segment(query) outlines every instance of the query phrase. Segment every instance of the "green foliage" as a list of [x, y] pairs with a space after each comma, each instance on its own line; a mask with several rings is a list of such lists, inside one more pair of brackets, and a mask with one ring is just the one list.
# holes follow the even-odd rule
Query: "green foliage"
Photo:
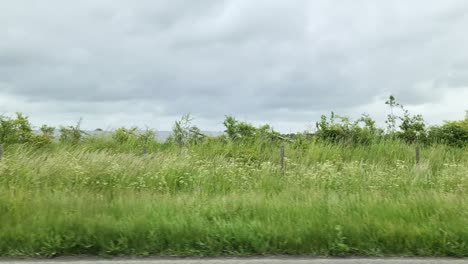
[[130, 129], [124, 128], [120, 128], [115, 131], [112, 135], [112, 137], [117, 143], [122, 144], [126, 143], [130, 140], [134, 140], [138, 137], [137, 134], [137, 129], [139, 129], [135, 127]]
[[459, 147], [468, 146], [468, 114], [464, 120], [456, 121], [448, 121], [443, 125], [439, 127], [432, 127], [429, 132], [429, 137], [433, 141]]
[[152, 130], [148, 129], [146, 129], [143, 133], [139, 133], [137, 127], [134, 127], [129, 129], [125, 128], [120, 128], [115, 131], [111, 136], [114, 141], [119, 144], [132, 144], [136, 146], [145, 146], [150, 143], [155, 143], [156, 141], [156, 132]]
[[13, 119], [8, 117], [0, 116], [0, 143], [9, 144], [28, 143], [32, 142], [34, 135], [32, 127], [27, 117], [24, 116], [20, 113], [16, 113], [16, 118]]
[[350, 250], [349, 246], [346, 243], [346, 239], [347, 239], [343, 234], [342, 226], [338, 225], [337, 225], [334, 230], [336, 234], [330, 246], [330, 251], [332, 255], [342, 257], [350, 254]]
[[38, 146], [42, 146], [47, 145], [51, 143], [54, 137], [54, 128], [45, 125], [40, 128], [41, 134], [36, 134], [33, 129], [30, 123], [28, 118], [20, 113], [16, 113], [15, 118], [11, 118], [3, 116], [0, 116], [0, 143], [5, 144], [30, 144]]
[[[407, 109], [401, 104], [396, 102], [395, 98], [392, 94], [385, 103], [390, 106], [391, 112], [387, 117], [387, 132], [390, 137], [395, 137], [399, 138], [408, 143], [413, 143], [417, 141], [423, 142], [427, 142], [427, 134], [425, 122], [422, 115], [411, 115]], [[398, 117], [395, 113], [396, 108], [401, 111], [403, 115]], [[398, 126], [399, 130], [396, 130], [397, 122], [399, 119], [400, 123]]]
[[153, 130], [147, 128], [143, 133], [139, 133], [137, 139], [141, 144], [146, 145], [150, 143], [156, 143], [156, 132]]
[[240, 122], [233, 117], [231, 116], [226, 116], [226, 117], [223, 123], [226, 129], [225, 132], [229, 138], [229, 139], [234, 141], [236, 140], [252, 138], [254, 137], [256, 131], [255, 127], [245, 122]]
[[181, 119], [176, 121], [173, 127], [172, 134], [168, 139], [168, 142], [173, 142], [181, 146], [183, 145], [196, 144], [202, 142], [206, 137], [206, 135], [202, 134], [198, 127], [192, 125], [193, 118], [189, 114], [185, 114]]
[[401, 122], [400, 127], [399, 125], [400, 131], [398, 134], [398, 136], [405, 141], [409, 143], [412, 143], [418, 140], [422, 140], [425, 141], [426, 135], [426, 127], [424, 119], [421, 115], [411, 115], [407, 109], [406, 110], [402, 104], [400, 107], [403, 112], [403, 116], [399, 118]]
[[388, 100], [384, 103], [388, 105], [389, 105], [391, 113], [387, 115], [387, 121], [386, 119], [387, 129], [387, 133], [392, 135], [394, 134], [396, 130], [396, 126], [397, 118], [394, 112], [395, 107], [400, 107], [400, 104], [397, 103], [395, 97], [392, 95], [390, 95]]
[[[401, 104], [397, 102], [393, 95], [384, 103], [389, 106], [391, 112], [387, 117], [385, 130], [377, 126], [376, 122], [367, 114], [363, 114], [359, 119], [352, 121], [349, 117], [337, 115], [332, 111], [330, 117], [322, 115], [320, 121], [316, 123], [317, 130], [315, 134], [305, 133], [282, 135], [276, 131], [268, 124], [258, 127], [246, 122], [242, 122], [231, 116], [226, 116], [223, 122], [225, 129], [225, 134], [217, 137], [209, 137], [203, 134], [200, 129], [192, 124], [193, 118], [189, 115], [185, 115], [174, 123], [172, 134], [163, 146], [168, 147], [172, 145], [185, 146], [195, 145], [200, 143], [209, 144], [213, 142], [253, 145], [257, 144], [262, 147], [258, 151], [270, 144], [277, 145], [281, 142], [293, 142], [294, 149], [303, 149], [317, 140], [337, 144], [371, 145], [384, 140], [400, 140], [406, 143], [411, 144], [416, 142], [428, 145], [437, 143], [460, 147], [467, 146], [466, 125], [467, 119], [459, 121], [448, 121], [443, 126], [427, 127], [422, 115], [413, 115]], [[18, 112], [15, 118], [0, 116], [0, 143], [9, 144], [32, 144], [36, 146], [44, 146], [54, 142], [54, 128], [46, 126], [40, 127], [40, 134], [34, 131], [27, 117]], [[150, 130], [140, 133], [138, 128], [119, 128], [110, 136], [113, 143], [87, 136], [86, 141], [99, 142], [99, 148], [103, 149], [107, 146], [114, 149], [128, 150], [144, 147], [144, 153], [150, 144], [153, 149], [158, 148], [154, 131]], [[81, 120], [74, 126], [60, 127], [60, 133], [59, 142], [70, 145], [77, 145], [85, 140], [86, 133], [80, 129]], [[103, 129], [96, 129], [98, 133]], [[117, 147], [118, 143], [124, 147]]]
[[83, 140], [86, 133], [80, 128], [82, 120], [83, 119], [80, 119], [75, 126], [61, 127], [60, 128], [60, 136], [59, 141], [62, 143], [75, 145], [79, 143]]
[[[336, 143], [369, 144], [377, 142], [383, 138], [400, 139], [408, 143], [413, 143], [417, 141], [429, 144], [427, 136], [427, 130], [425, 122], [421, 115], [411, 115], [407, 109], [401, 104], [397, 102], [393, 95], [384, 103], [390, 106], [391, 113], [387, 117], [386, 123], [387, 125], [386, 131], [377, 127], [375, 122], [369, 115], [365, 114], [353, 123], [348, 117], [336, 115], [332, 112], [330, 117], [322, 116], [321, 121], [317, 122], [317, 137], [321, 140]], [[403, 114], [398, 116], [397, 110]]]
[[44, 125], [40, 127], [40, 130], [41, 134], [35, 136], [34, 141], [35, 144], [39, 146], [41, 146], [48, 145], [52, 143], [55, 137], [54, 133], [56, 128], [45, 125]]
[[225, 132], [231, 141], [262, 140], [276, 140], [280, 138], [280, 134], [273, 129], [270, 125], [266, 124], [257, 128], [249, 123], [237, 121], [234, 117], [230, 116], [226, 116], [226, 117], [223, 123], [225, 127]]
[[316, 135], [319, 140], [337, 143], [369, 144], [379, 140], [383, 134], [383, 130], [376, 127], [375, 122], [368, 114], [364, 114], [357, 121], [353, 122], [347, 117], [335, 115], [332, 111], [330, 118], [328, 118], [322, 114], [321, 121], [316, 123], [317, 130]]
[[[27, 118], [18, 113], [15, 118], [0, 117], [0, 143], [8, 144], [0, 165], [0, 256], [126, 255], [149, 256], [235, 256], [258, 255], [369, 256], [468, 256], [468, 194], [468, 157], [466, 153], [468, 138], [468, 115], [464, 120], [447, 122], [441, 126], [427, 129], [421, 115], [412, 116], [392, 95], [387, 103], [391, 108], [386, 131], [378, 127], [373, 119], [365, 114], [355, 121], [332, 113], [330, 117], [322, 116], [315, 135], [308, 133], [281, 135], [268, 125], [257, 127], [229, 116], [224, 120], [225, 134], [218, 137], [205, 137], [193, 123], [189, 114], [175, 122], [172, 135], [166, 144], [158, 144], [153, 130], [140, 131], [136, 128], [120, 128], [110, 135], [86, 136], [80, 128], [81, 120], [74, 126], [60, 128], [60, 141], [47, 148], [36, 148], [54, 142], [54, 127], [42, 126], [36, 134]], [[415, 166], [413, 142], [417, 139], [431, 144], [421, 145], [421, 162]], [[285, 147], [285, 170], [279, 169], [280, 145]], [[146, 154], [141, 156], [143, 146]]]

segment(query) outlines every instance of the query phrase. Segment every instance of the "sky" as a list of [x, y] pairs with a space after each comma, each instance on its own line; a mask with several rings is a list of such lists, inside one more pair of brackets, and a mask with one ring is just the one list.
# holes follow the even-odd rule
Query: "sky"
[[231, 115], [254, 124], [271, 123], [275, 129], [287, 133], [311, 129], [322, 114], [336, 113], [356, 118], [365, 112], [383, 124], [389, 109], [384, 103], [391, 93], [414, 114], [422, 114], [429, 124], [439, 124], [445, 120], [463, 119], [468, 104], [468, 0], [398, 0], [386, 1], [364, 0], [193, 0], [82, 0], [78, 1], [56, 0], [41, 1], [21, 0], [0, 0], [0, 114], [11, 115], [15, 112], [24, 112], [35, 125], [73, 125], [82, 117], [84, 129], [110, 129], [137, 126], [169, 131], [175, 120], [188, 113], [196, 119], [192, 122], [204, 130], [221, 131], [224, 116]]

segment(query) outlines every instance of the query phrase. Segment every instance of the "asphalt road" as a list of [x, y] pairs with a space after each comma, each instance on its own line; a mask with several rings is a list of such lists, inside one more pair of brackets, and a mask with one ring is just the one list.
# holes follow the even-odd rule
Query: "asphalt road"
[[274, 264], [468, 264], [468, 259], [451, 259], [429, 258], [425, 259], [421, 258], [382, 258], [378, 259], [364, 258], [334, 259], [318, 259], [296, 258], [241, 258], [207, 259], [122, 259], [113, 259], [109, 260], [97, 259], [60, 259], [48, 260], [7, 260], [9, 259], [0, 260], [0, 263], [23, 264], [111, 264], [112, 263], [123, 264], [201, 264], [205, 263], [210, 264], [265, 264], [269, 263]]

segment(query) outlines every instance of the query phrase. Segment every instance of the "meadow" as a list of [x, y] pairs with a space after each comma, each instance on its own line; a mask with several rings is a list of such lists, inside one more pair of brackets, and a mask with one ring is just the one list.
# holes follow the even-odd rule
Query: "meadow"
[[47, 257], [71, 255], [110, 256], [247, 256], [256, 255], [347, 256], [468, 256], [468, 112], [464, 120], [446, 122], [440, 126], [428, 126], [421, 115], [412, 115], [391, 95], [386, 103], [391, 109], [383, 129], [367, 114], [354, 121], [333, 112], [316, 123], [316, 131], [282, 135], [268, 125], [257, 127], [229, 116], [224, 119], [224, 134], [214, 137], [203, 134], [193, 123], [189, 114], [175, 122], [171, 136], [164, 142], [157, 141], [155, 131], [123, 128], [90, 135], [81, 130], [81, 120], [74, 126], [55, 128], [45, 125], [35, 131], [26, 116], [19, 113], [14, 117], [0, 116], [0, 244], [0, 256], [23, 257]]
[[[341, 144], [312, 140], [299, 145], [288, 141], [281, 143], [253, 141], [233, 141], [210, 138], [196, 144], [155, 143], [144, 145], [117, 142], [116, 138], [94, 136], [75, 145], [56, 142], [40, 147], [28, 144], [12, 144], [4, 146], [4, 154], [0, 162], [0, 256], [44, 257], [70, 255], [130, 256], [246, 256], [253, 255], [374, 256], [468, 256], [468, 148], [441, 144], [421, 145], [421, 163], [415, 163], [415, 145], [390, 139], [370, 144]], [[285, 145], [285, 170], [280, 167], [280, 145]]]

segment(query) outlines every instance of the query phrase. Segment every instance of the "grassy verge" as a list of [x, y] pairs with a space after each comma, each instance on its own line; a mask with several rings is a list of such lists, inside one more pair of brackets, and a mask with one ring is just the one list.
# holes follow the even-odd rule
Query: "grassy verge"
[[370, 256], [393, 255], [424, 256], [468, 256], [468, 157], [466, 149], [435, 146], [422, 149], [422, 164], [416, 166], [413, 161], [414, 147], [392, 142], [359, 147], [313, 144], [301, 149], [294, 149], [288, 145], [286, 150], [287, 160], [285, 173], [278, 168], [279, 146], [247, 146], [213, 143], [198, 145], [185, 149], [172, 146], [160, 146], [143, 155], [137, 151], [100, 145], [95, 143], [76, 147], [57, 145], [38, 150], [22, 146], [10, 146], [0, 164], [0, 256], [50, 256], [79, 254], [102, 255], [220, 256], [225, 255], [268, 255], [281, 254], [334, 256], [355, 255]]

